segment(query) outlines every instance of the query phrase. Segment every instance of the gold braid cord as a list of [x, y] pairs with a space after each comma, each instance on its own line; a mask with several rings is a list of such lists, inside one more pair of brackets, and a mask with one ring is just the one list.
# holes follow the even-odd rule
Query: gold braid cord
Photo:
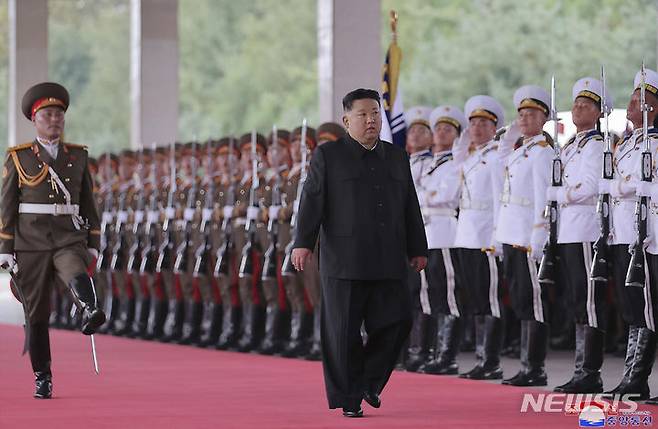
[[44, 168], [36, 175], [32, 176], [27, 174], [23, 168], [18, 158], [16, 151], [11, 151], [11, 156], [19, 177], [19, 186], [26, 185], [30, 187], [34, 187], [38, 185], [43, 182], [48, 174], [49, 168], [48, 164], [44, 163]]

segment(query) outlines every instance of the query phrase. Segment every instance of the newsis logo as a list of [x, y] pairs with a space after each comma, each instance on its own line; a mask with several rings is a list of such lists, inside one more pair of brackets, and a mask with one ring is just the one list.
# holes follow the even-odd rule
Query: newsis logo
[[581, 420], [586, 420], [586, 427], [592, 427], [603, 426], [604, 419], [606, 415], [628, 414], [636, 412], [638, 408], [637, 404], [634, 399], [638, 398], [638, 394], [629, 394], [621, 396], [617, 395], [612, 400], [604, 399], [602, 394], [577, 394], [555, 393], [524, 393], [520, 411], [521, 413], [533, 412], [560, 413], [579, 416]]

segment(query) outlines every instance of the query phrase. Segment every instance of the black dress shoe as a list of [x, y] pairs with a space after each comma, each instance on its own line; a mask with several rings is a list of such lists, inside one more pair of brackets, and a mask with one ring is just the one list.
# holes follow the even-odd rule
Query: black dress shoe
[[361, 408], [355, 409], [343, 408], [343, 415], [344, 417], [357, 418], [363, 417], [363, 411]]
[[536, 370], [521, 371], [515, 376], [510, 379], [503, 380], [502, 384], [508, 385], [528, 387], [527, 386], [547, 386], [547, 376], [543, 369], [534, 369]]
[[51, 375], [46, 373], [40, 372], [35, 373], [36, 378], [35, 382], [36, 390], [35, 388], [34, 398], [41, 399], [50, 399], [52, 396], [52, 380]]
[[381, 405], [381, 400], [378, 394], [374, 392], [369, 391], [365, 391], [363, 395], [363, 399], [371, 406], [374, 408], [379, 408]]
[[97, 308], [91, 309], [85, 308], [83, 311], [82, 326], [81, 330], [84, 335], [89, 335], [93, 334], [104, 324], [106, 320], [106, 316], [102, 309]]

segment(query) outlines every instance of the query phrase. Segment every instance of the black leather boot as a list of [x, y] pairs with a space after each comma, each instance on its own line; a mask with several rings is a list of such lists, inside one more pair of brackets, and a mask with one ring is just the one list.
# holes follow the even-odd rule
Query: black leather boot
[[[556, 387], [555, 391], [566, 393], [599, 393], [603, 392], [602, 382], [600, 370], [603, 363], [605, 333], [598, 329], [583, 325], [582, 342], [578, 338], [579, 334], [576, 330], [576, 347], [582, 347], [582, 358], [580, 368], [578, 368], [578, 349], [576, 356], [576, 370], [571, 381], [565, 385], [559, 386], [560, 390]], [[578, 345], [580, 341], [583, 345]]]
[[319, 306], [314, 308], [313, 323], [313, 333], [312, 338], [311, 347], [309, 351], [304, 357], [304, 359], [312, 361], [319, 361], [322, 359], [321, 336], [321, 312]]
[[222, 303], [213, 302], [206, 304], [206, 308], [204, 311], [204, 318], [206, 322], [202, 324], [203, 335], [201, 337], [199, 346], [204, 347], [215, 346], [218, 340], [222, 330], [223, 312], [223, 307]]
[[135, 313], [136, 313], [131, 329], [131, 331], [126, 335], [132, 338], [144, 338], [147, 336], [148, 324], [149, 315], [151, 307], [151, 301], [150, 297], [143, 297], [136, 301]]
[[571, 379], [565, 383], [554, 388], [554, 391], [562, 393], [570, 392], [576, 379], [582, 377], [585, 348], [585, 325], [581, 324], [575, 324], [575, 354], [574, 373]]
[[184, 345], [196, 344], [200, 341], [201, 331], [201, 323], [203, 319], [203, 304], [200, 300], [199, 302], [191, 301], [187, 303], [185, 322], [183, 326], [183, 335], [178, 342], [179, 344]]
[[615, 395], [619, 394], [624, 385], [628, 382], [635, 354], [635, 349], [637, 345], [638, 334], [639, 332], [639, 327], [635, 326], [628, 326], [628, 336], [627, 340], [623, 374], [620, 383], [616, 387], [609, 391], [604, 392], [603, 398], [611, 398]]
[[625, 380], [616, 393], [620, 395], [632, 394], [637, 395], [632, 400], [644, 400], [649, 399], [649, 393], [648, 378], [651, 373], [656, 353], [656, 334], [647, 328], [642, 327], [638, 329], [636, 345], [628, 377]]
[[108, 285], [109, 287], [104, 297], [103, 308], [107, 318], [106, 322], [101, 326], [97, 332], [102, 333], [111, 333], [115, 327], [115, 322], [118, 318], [120, 310], [120, 304], [117, 292], [116, 287], [113, 283], [113, 277], [110, 273], [104, 272], [106, 273], [100, 273], [100, 276], [104, 274], [108, 276]]
[[263, 340], [257, 349], [258, 353], [266, 355], [272, 355], [281, 352], [283, 349], [283, 345], [279, 337], [282, 314], [277, 305], [271, 305], [266, 308], [265, 333]]
[[98, 308], [98, 302], [94, 286], [92, 280], [86, 273], [81, 273], [74, 277], [69, 283], [69, 287], [81, 310], [81, 330], [83, 334], [88, 335], [94, 334], [99, 327], [106, 322], [106, 316], [102, 309]]
[[243, 327], [242, 335], [237, 346], [237, 350], [241, 352], [249, 352], [255, 350], [262, 341], [263, 337], [265, 317], [265, 308], [258, 305], [252, 304], [247, 315], [243, 319], [246, 323]]
[[548, 336], [547, 337], [548, 330], [546, 324], [530, 320], [525, 320], [521, 323], [525, 325], [525, 330], [527, 333], [527, 351], [521, 350], [522, 357], [526, 355], [526, 364], [518, 375], [502, 383], [517, 386], [545, 386], [547, 383], [547, 376], [544, 369], [544, 364], [546, 355]]
[[169, 308], [164, 328], [165, 334], [160, 340], [164, 342], [177, 342], [182, 337], [183, 331], [183, 325], [185, 317], [185, 308], [183, 300], [174, 299], [169, 302]]
[[51, 359], [48, 326], [44, 323], [36, 323], [31, 325], [31, 329], [28, 347], [29, 351], [32, 368], [35, 376], [35, 389], [34, 398], [41, 399], [48, 399], [52, 397], [52, 384]]
[[167, 300], [163, 299], [153, 299], [149, 319], [147, 333], [144, 339], [151, 339], [160, 340], [164, 335], [164, 328], [167, 316], [168, 304]]
[[486, 328], [484, 315], [476, 315], [472, 316], [475, 334], [475, 350], [476, 364], [474, 368], [467, 372], [459, 375], [460, 378], [465, 378], [470, 379], [472, 375], [475, 375], [481, 372], [481, 368], [484, 360], [484, 347], [486, 331]]
[[215, 347], [220, 350], [226, 350], [233, 347], [237, 344], [239, 333], [239, 324], [242, 317], [242, 311], [241, 307], [235, 307], [231, 305], [228, 305], [223, 312], [222, 331]]
[[484, 315], [484, 333], [483, 356], [482, 364], [476, 367], [466, 378], [477, 380], [497, 380], [502, 379], [503, 373], [500, 363], [500, 356], [502, 345], [503, 322], [501, 318], [497, 318], [490, 315]]
[[304, 312], [294, 312], [291, 321], [291, 333], [289, 342], [281, 354], [284, 357], [300, 357], [305, 355], [309, 349], [308, 342], [306, 341], [312, 324], [312, 314]]
[[119, 336], [127, 336], [131, 333], [132, 329], [131, 329], [135, 318], [136, 302], [134, 298], [128, 298], [121, 302], [121, 313], [119, 319], [115, 321], [115, 329], [113, 330], [113, 334]]
[[411, 332], [409, 336], [409, 346], [406, 360], [404, 364], [406, 370], [412, 372], [417, 372], [420, 367], [427, 361], [428, 355], [428, 349], [426, 339], [426, 333], [429, 323], [436, 323], [431, 317], [419, 311], [418, 311], [415, 316]]
[[458, 365], [456, 361], [456, 356], [459, 351], [459, 347], [461, 339], [461, 318], [451, 315], [439, 315], [437, 323], [437, 335], [434, 358], [419, 368], [419, 372], [438, 375], [454, 375], [458, 374]]

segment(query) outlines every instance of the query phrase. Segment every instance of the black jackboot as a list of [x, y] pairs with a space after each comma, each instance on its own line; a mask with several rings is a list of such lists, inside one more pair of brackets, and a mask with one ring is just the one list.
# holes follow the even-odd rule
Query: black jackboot
[[136, 302], [134, 298], [127, 298], [125, 301], [121, 302], [121, 313], [119, 319], [115, 321], [115, 329], [113, 330], [113, 334], [119, 336], [126, 336], [130, 334], [132, 330], [131, 328], [135, 318]]
[[177, 342], [182, 337], [183, 329], [183, 325], [185, 317], [185, 308], [183, 300], [174, 299], [169, 302], [169, 309], [164, 328], [165, 334], [161, 339], [164, 342]]
[[28, 344], [31, 363], [35, 377], [35, 389], [34, 398], [41, 399], [48, 399], [52, 397], [52, 384], [51, 359], [48, 326], [44, 323], [36, 323], [31, 326], [30, 340]]
[[622, 388], [626, 383], [630, 375], [631, 370], [637, 344], [638, 335], [639, 331], [639, 327], [633, 326], [629, 326], [627, 340], [623, 374], [622, 375], [622, 379], [616, 387], [609, 391], [604, 392], [603, 398], [612, 398], [614, 395], [619, 394]]
[[131, 332], [127, 335], [132, 338], [143, 338], [147, 337], [148, 326], [148, 322], [151, 306], [151, 301], [150, 297], [146, 298], [142, 297], [142, 298], [136, 301], [136, 305], [135, 310], [136, 314], [131, 328]]
[[164, 335], [164, 327], [166, 322], [168, 306], [167, 300], [163, 299], [157, 299], [157, 298], [152, 301], [152, 307], [150, 313], [147, 332], [145, 339], [151, 339], [160, 340]]
[[647, 328], [641, 327], [638, 328], [636, 344], [628, 376], [623, 379], [616, 394], [621, 395], [632, 394], [637, 395], [632, 400], [645, 400], [649, 398], [649, 393], [648, 378], [651, 373], [656, 353], [656, 334]]
[[283, 315], [277, 305], [269, 305], [266, 310], [265, 330], [265, 334], [262, 342], [258, 348], [258, 353], [266, 355], [270, 355], [281, 352], [283, 349], [283, 345], [280, 338], [281, 324]]
[[199, 345], [202, 347], [214, 346], [218, 340], [222, 330], [223, 308], [222, 303], [212, 302], [206, 304], [206, 308], [204, 311], [204, 322], [202, 322], [202, 328], [203, 334], [201, 337]]
[[203, 303], [200, 301], [196, 302], [191, 300], [187, 305], [185, 313], [186, 317], [183, 326], [183, 335], [178, 343], [182, 345], [199, 344], [201, 333], [201, 323], [203, 319]]
[[478, 366], [464, 378], [478, 380], [495, 380], [502, 379], [503, 372], [500, 366], [500, 356], [503, 338], [503, 320], [490, 315], [484, 315], [484, 329], [482, 330], [484, 334], [483, 347], [483, 357], [482, 364]]
[[242, 317], [242, 311], [241, 307], [237, 307], [230, 305], [224, 309], [223, 314], [222, 328], [221, 333], [216, 345], [216, 348], [220, 350], [226, 350], [235, 346], [238, 340], [240, 331], [239, 324]]
[[320, 361], [322, 357], [321, 338], [321, 314], [320, 307], [318, 306], [314, 308], [313, 323], [313, 330], [311, 347], [308, 353], [304, 357], [304, 359], [312, 361]]
[[428, 329], [430, 323], [435, 324], [434, 319], [430, 316], [418, 311], [415, 316], [411, 332], [409, 336], [409, 344], [407, 358], [404, 364], [406, 371], [415, 372], [427, 361], [428, 355], [427, 339], [426, 332]]
[[522, 320], [522, 340], [521, 357], [522, 369], [515, 376], [510, 379], [503, 380], [503, 384], [518, 386], [545, 386], [547, 383], [547, 376], [544, 369], [544, 364], [546, 355], [548, 338], [547, 336], [548, 330], [546, 324], [532, 320]]
[[303, 311], [301, 312], [293, 312], [291, 320], [291, 328], [290, 341], [281, 354], [284, 357], [300, 357], [305, 355], [309, 349], [307, 339], [312, 323], [313, 314]]
[[102, 309], [98, 308], [98, 302], [94, 286], [90, 277], [85, 273], [81, 273], [74, 277], [69, 283], [69, 287], [81, 311], [81, 330], [83, 334], [88, 335], [94, 334], [99, 327], [105, 323], [106, 317]]
[[242, 335], [237, 346], [237, 350], [241, 352], [249, 352], [256, 349], [263, 339], [265, 316], [265, 308], [258, 305], [253, 304], [249, 306], [249, 310], [246, 314], [243, 314], [243, 322], [244, 320]]
[[460, 378], [471, 378], [471, 375], [476, 375], [481, 372], [481, 368], [484, 361], [484, 353], [485, 331], [486, 328], [484, 315], [476, 315], [472, 317], [475, 333], [475, 350], [476, 364], [474, 368], [467, 372], [459, 375]]
[[604, 344], [604, 332], [600, 330], [584, 325], [577, 324], [575, 329], [576, 347], [575, 370], [572, 379], [566, 384], [556, 387], [553, 391], [564, 393], [600, 393], [603, 391], [600, 370], [603, 362]]
[[461, 318], [451, 315], [439, 315], [437, 326], [437, 334], [434, 358], [419, 368], [419, 372], [440, 375], [453, 375], [458, 374], [458, 365], [456, 361], [456, 356], [459, 351], [459, 347], [461, 339]]

